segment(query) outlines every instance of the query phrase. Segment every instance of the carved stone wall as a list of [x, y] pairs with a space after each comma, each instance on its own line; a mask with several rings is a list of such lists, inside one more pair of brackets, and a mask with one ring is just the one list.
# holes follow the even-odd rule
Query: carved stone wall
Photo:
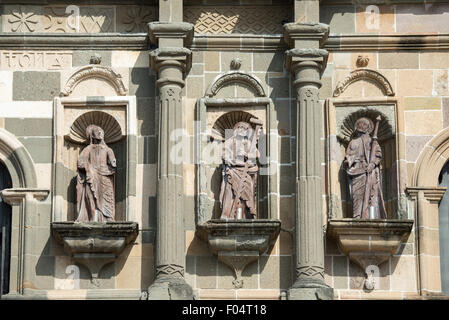
[[206, 34], [229, 34], [233, 33], [242, 34], [282, 34], [282, 24], [291, 20], [291, 8], [287, 6], [270, 6], [265, 7], [243, 6], [212, 6], [210, 7], [186, 7], [184, 10], [184, 20], [195, 25], [195, 33]]

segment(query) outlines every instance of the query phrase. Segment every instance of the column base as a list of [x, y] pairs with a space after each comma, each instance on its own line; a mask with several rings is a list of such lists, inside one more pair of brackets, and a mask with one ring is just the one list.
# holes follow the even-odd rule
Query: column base
[[311, 281], [297, 280], [293, 285], [288, 291], [287, 298], [289, 300], [333, 300], [334, 296], [334, 292], [333, 288], [325, 284], [320, 281]]
[[189, 284], [186, 283], [184, 278], [178, 277], [172, 277], [169, 276], [165, 277], [159, 277], [152, 283], [148, 289], [148, 300], [193, 300], [193, 291]]

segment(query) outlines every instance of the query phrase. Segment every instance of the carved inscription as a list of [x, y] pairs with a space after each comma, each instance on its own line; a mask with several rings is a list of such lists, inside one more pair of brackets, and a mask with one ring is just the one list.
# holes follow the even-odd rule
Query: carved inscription
[[72, 53], [68, 52], [54, 51], [0, 51], [0, 70], [59, 70], [72, 67]]

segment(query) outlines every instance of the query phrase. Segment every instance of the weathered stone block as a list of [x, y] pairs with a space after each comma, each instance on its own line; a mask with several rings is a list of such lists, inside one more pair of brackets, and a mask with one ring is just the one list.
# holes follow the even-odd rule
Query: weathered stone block
[[217, 258], [213, 256], [196, 256], [196, 267], [197, 283], [197, 287], [203, 289], [213, 289], [217, 288]]
[[419, 69], [419, 52], [407, 51], [402, 52], [379, 52], [379, 68], [384, 69]]
[[[395, 33], [395, 25], [394, 6], [390, 5], [376, 5], [374, 9], [369, 3], [366, 5], [361, 5], [356, 7], [356, 33]], [[378, 9], [378, 12], [373, 10]]]
[[407, 136], [406, 139], [406, 160], [411, 162], [415, 162], [426, 144], [433, 137], [431, 136]]
[[59, 95], [60, 91], [60, 74], [56, 72], [47, 72], [30, 71], [26, 72], [13, 72], [13, 100], [20, 101], [52, 101], [54, 97]]
[[284, 57], [283, 52], [268, 53], [260, 52], [255, 52], [253, 55], [253, 65], [254, 71], [273, 72], [283, 72], [284, 68]]
[[99, 51], [97, 50], [75, 50], [73, 51], [72, 62], [72, 66], [74, 67], [85, 66], [90, 64], [91, 57], [97, 54], [101, 56], [101, 65], [110, 66], [112, 65], [111, 60], [112, 51], [108, 50]]
[[33, 159], [35, 163], [51, 163], [53, 158], [52, 157], [52, 138], [48, 137], [43, 138], [35, 137], [22, 137], [18, 139], [25, 147], [30, 154]]
[[422, 111], [418, 112], [414, 111], [410, 112], [405, 112], [405, 123], [406, 121], [405, 130], [406, 135], [434, 135], [442, 129], [442, 116], [441, 111], [432, 111]]
[[52, 129], [53, 123], [52, 119], [42, 118], [5, 118], [5, 129], [12, 133], [17, 137], [32, 136], [52, 136]]
[[260, 289], [272, 289], [276, 288], [287, 289], [292, 285], [292, 261], [290, 256], [261, 256], [259, 260], [260, 268]]
[[441, 98], [439, 97], [404, 97], [404, 109], [407, 110], [440, 110], [441, 108]]
[[150, 73], [148, 68], [130, 68], [129, 85], [129, 95], [135, 95], [138, 97], [155, 97], [155, 76]]
[[336, 34], [355, 33], [355, 10], [354, 6], [350, 5], [346, 5], [332, 6], [324, 5], [326, 6], [320, 6], [320, 22], [330, 25], [330, 31], [332, 34]]
[[347, 278], [348, 272], [348, 260], [346, 256], [334, 256], [332, 257], [333, 261], [333, 268], [332, 266], [333, 274], [333, 278], [334, 286], [332, 286], [336, 289], [348, 289], [348, 276]]

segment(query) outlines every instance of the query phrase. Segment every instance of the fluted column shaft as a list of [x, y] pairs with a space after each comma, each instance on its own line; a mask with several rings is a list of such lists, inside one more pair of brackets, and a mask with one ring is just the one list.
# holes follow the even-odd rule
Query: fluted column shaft
[[193, 31], [193, 25], [185, 23], [164, 23], [158, 22], [149, 24], [150, 39], [160, 47], [150, 52], [150, 59], [151, 67], [159, 74], [156, 83], [158, 91], [159, 121], [158, 148], [157, 211], [156, 252], [156, 279], [148, 290], [148, 299], [193, 299], [193, 289], [184, 280], [185, 264], [184, 197], [183, 158], [176, 151], [183, 128], [182, 91], [184, 84], [184, 74], [189, 71], [191, 64], [191, 51], [183, 46], [185, 39], [190, 38]]

